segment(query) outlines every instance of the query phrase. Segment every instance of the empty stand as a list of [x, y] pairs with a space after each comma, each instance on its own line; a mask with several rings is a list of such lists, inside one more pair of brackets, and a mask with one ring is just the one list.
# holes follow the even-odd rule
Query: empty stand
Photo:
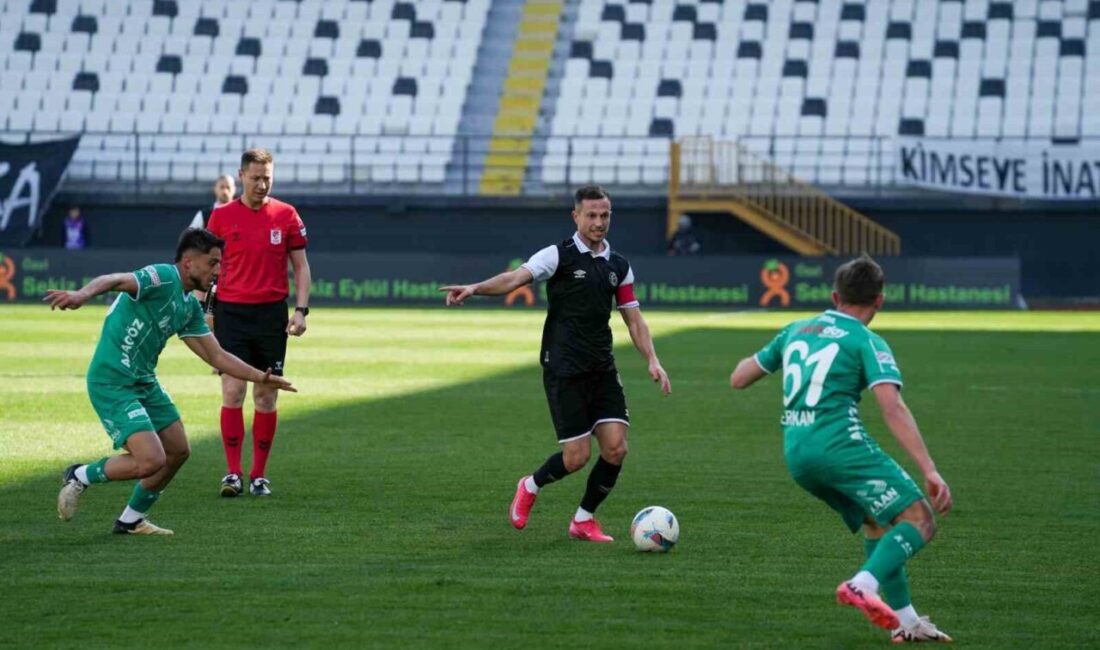
[[[0, 131], [95, 131], [76, 152], [70, 175], [78, 180], [144, 174], [151, 181], [205, 181], [233, 166], [243, 144], [261, 144], [287, 154], [282, 179], [306, 182], [392, 181], [441, 182], [453, 142], [490, 0], [340, 1], [251, 0], [247, 2], [206, 3], [187, 0], [67, 0], [63, 2], [0, 0]], [[428, 148], [415, 139], [389, 138], [398, 144], [391, 163], [374, 159], [380, 140], [402, 135], [429, 137], [435, 142]], [[321, 137], [320, 144], [298, 152], [301, 136], [342, 136], [343, 146]], [[125, 141], [103, 135], [130, 134]]]

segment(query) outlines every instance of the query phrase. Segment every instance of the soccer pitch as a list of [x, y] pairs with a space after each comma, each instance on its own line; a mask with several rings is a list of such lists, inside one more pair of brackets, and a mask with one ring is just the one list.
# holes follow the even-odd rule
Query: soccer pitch
[[[524, 532], [511, 529], [506, 514], [516, 480], [556, 449], [537, 364], [542, 314], [478, 309], [315, 310], [306, 337], [291, 340], [286, 371], [302, 392], [281, 396], [279, 432], [269, 466], [274, 497], [222, 499], [216, 495], [225, 467], [218, 430], [219, 380], [177, 340], [168, 344], [158, 374], [180, 408], [194, 449], [190, 460], [150, 514], [153, 521], [177, 531], [173, 538], [120, 538], [109, 533], [132, 484], [97, 485], [85, 493], [79, 515], [69, 524], [57, 520], [55, 499], [63, 466], [108, 455], [111, 447], [87, 400], [83, 377], [105, 312], [101, 306], [63, 314], [34, 306], [0, 307], [5, 328], [0, 343], [0, 646], [53, 647], [145, 646], [588, 647], [875, 648], [890, 642], [855, 611], [833, 604], [833, 588], [861, 563], [862, 546], [833, 513], [793, 484], [783, 464], [779, 426], [781, 398], [775, 377], [747, 392], [730, 391], [727, 378], [737, 360], [757, 350], [794, 314], [647, 312], [659, 354], [672, 379], [673, 395], [661, 399], [615, 315], [616, 352], [631, 412], [631, 451], [616, 489], [597, 514], [616, 543], [602, 546], [571, 541], [565, 532], [585, 486], [577, 475], [543, 491]], [[1095, 552], [1100, 526], [1100, 313], [909, 314], [884, 312], [874, 324], [892, 345], [906, 381], [905, 396], [957, 501], [935, 541], [909, 565], [915, 606], [965, 647], [1079, 647], [1100, 645], [1100, 565]], [[653, 503], [670, 508], [681, 519], [681, 544], [669, 555], [636, 554], [626, 534], [630, 517]], [[885, 449], [913, 469], [884, 427], [872, 399], [864, 398], [864, 420]]]

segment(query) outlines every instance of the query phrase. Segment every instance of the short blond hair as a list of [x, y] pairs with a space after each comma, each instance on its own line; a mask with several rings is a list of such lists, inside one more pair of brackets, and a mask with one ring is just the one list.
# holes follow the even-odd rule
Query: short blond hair
[[246, 169], [251, 163], [268, 164], [272, 164], [274, 160], [272, 154], [269, 150], [261, 148], [252, 148], [247, 150], [242, 154], [241, 161], [241, 170]]

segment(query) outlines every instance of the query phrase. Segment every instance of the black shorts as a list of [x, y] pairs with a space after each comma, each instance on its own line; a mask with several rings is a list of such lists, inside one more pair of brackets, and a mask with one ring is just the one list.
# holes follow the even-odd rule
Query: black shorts
[[617, 370], [613, 368], [605, 371], [596, 371], [568, 377], [559, 377], [544, 368], [544, 386], [552, 419], [559, 444], [591, 435], [598, 424], [610, 421], [621, 422], [629, 426], [629, 416], [621, 381]]
[[238, 357], [246, 363], [260, 370], [271, 369], [273, 374], [282, 376], [283, 372], [287, 341], [288, 309], [285, 301], [256, 304], [227, 303], [219, 300], [214, 305], [214, 334], [222, 348]]

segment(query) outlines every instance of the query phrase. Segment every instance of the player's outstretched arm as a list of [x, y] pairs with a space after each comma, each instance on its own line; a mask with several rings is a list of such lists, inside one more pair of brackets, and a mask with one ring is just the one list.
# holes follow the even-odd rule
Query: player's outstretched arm
[[740, 361], [733, 372], [730, 377], [730, 384], [733, 389], [746, 389], [762, 378], [768, 376], [753, 356], [744, 358]]
[[478, 283], [467, 285], [451, 285], [440, 287], [438, 291], [447, 293], [445, 304], [449, 306], [461, 305], [468, 298], [473, 295], [504, 295], [533, 281], [533, 276], [529, 270], [524, 267], [520, 267], [511, 271], [505, 272]]
[[891, 432], [908, 454], [919, 467], [925, 478], [925, 488], [937, 512], [944, 514], [952, 508], [952, 499], [949, 487], [938, 472], [923, 439], [914, 417], [903, 400], [898, 386], [891, 383], [881, 383], [871, 388], [879, 405], [886, 423]]
[[670, 379], [660, 363], [655, 351], [650, 331], [639, 307], [619, 309], [635, 347], [646, 361], [648, 365], [648, 371], [654, 383], [659, 383], [663, 395], [669, 395], [671, 391]]
[[48, 290], [42, 301], [50, 305], [51, 309], [77, 309], [96, 296], [112, 291], [124, 291], [132, 295], [136, 295], [138, 288], [137, 280], [133, 273], [117, 273], [99, 276], [77, 291], [55, 290]]
[[271, 374], [271, 370], [261, 371], [243, 362], [239, 358], [223, 349], [212, 334], [203, 336], [189, 336], [182, 339], [186, 345], [198, 356], [210, 365], [226, 374], [242, 380], [264, 385], [281, 390], [292, 392], [298, 392], [289, 381], [282, 377]]

